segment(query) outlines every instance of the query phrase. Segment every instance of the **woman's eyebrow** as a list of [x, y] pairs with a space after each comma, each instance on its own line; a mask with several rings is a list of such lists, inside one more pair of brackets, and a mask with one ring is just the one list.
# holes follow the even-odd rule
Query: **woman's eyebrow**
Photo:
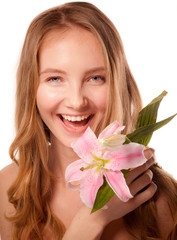
[[54, 68], [48, 68], [43, 71], [39, 73], [39, 77], [40, 76], [44, 74], [53, 73], [59, 73], [66, 74], [66, 72], [65, 71]]
[[[66, 72], [62, 70], [55, 68], [48, 68], [39, 73], [39, 77], [40, 76], [45, 74], [54, 73], [66, 74]], [[86, 75], [93, 74], [99, 72], [104, 72], [105, 74], [106, 70], [104, 66], [99, 66], [101, 67], [90, 68], [92, 69], [86, 70], [84, 74]]]
[[86, 75], [89, 74], [93, 74], [99, 72], [104, 72], [105, 74], [106, 70], [104, 66], [102, 66], [100, 67], [92, 68], [86, 71], [85, 73]]

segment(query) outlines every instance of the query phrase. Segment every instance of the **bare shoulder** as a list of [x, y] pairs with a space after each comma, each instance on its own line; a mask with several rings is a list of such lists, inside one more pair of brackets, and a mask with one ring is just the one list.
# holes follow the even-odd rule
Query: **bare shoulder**
[[[18, 172], [18, 168], [16, 164], [14, 163], [13, 163], [9, 165], [4, 168], [0, 171], [0, 192], [2, 193], [6, 193], [11, 184], [12, 184], [16, 177]], [[5, 196], [6, 194], [2, 196], [6, 197]]]
[[171, 231], [174, 224], [174, 220], [172, 214], [172, 210], [170, 208], [169, 199], [167, 195], [164, 195], [166, 194], [162, 192], [156, 202], [157, 215], [158, 223], [159, 228], [162, 236], [166, 239], [169, 234]]
[[6, 220], [5, 215], [9, 216], [8, 215], [13, 213], [14, 211], [13, 205], [9, 203], [8, 199], [7, 192], [9, 188], [17, 176], [18, 169], [17, 165], [13, 163], [4, 168], [0, 171], [0, 194], [1, 198], [0, 209], [0, 232], [1, 238], [2, 240], [5, 239], [10, 240], [11, 238], [11, 224]]
[[10, 174], [16, 177], [16, 176], [18, 169], [17, 165], [14, 163], [12, 163], [8, 165], [1, 170], [0, 171], [0, 176], [5, 176], [10, 177], [12, 176], [7, 176]]

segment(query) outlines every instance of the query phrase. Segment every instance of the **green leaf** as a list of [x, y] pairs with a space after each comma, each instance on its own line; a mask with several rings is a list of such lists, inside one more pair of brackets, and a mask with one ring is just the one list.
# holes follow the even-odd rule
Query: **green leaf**
[[[156, 123], [159, 106], [163, 98], [163, 97], [167, 95], [167, 92], [165, 91], [163, 91], [159, 96], [155, 98], [145, 107], [139, 112], [138, 119], [136, 125], [136, 129]], [[144, 145], [147, 145], [152, 137], [153, 131], [145, 137], [144, 135], [144, 141], [146, 144]], [[143, 145], [143, 142], [142, 143]]]
[[136, 125], [136, 129], [138, 128], [152, 124], [156, 122], [158, 110], [160, 104], [163, 98], [163, 97], [167, 95], [167, 92], [165, 91], [163, 91], [159, 96], [155, 98], [145, 107], [139, 112], [138, 119]]
[[97, 194], [94, 205], [91, 212], [92, 213], [103, 207], [115, 194], [114, 192], [107, 182], [104, 176], [104, 182], [103, 184], [98, 191]]
[[161, 121], [147, 126], [141, 127], [137, 129], [131, 133], [127, 135], [128, 140], [126, 140], [124, 144], [129, 143], [129, 141], [138, 143], [147, 146], [149, 142], [154, 131], [155, 131], [162, 127], [172, 120], [177, 114], [175, 114], [170, 117], [166, 119]]

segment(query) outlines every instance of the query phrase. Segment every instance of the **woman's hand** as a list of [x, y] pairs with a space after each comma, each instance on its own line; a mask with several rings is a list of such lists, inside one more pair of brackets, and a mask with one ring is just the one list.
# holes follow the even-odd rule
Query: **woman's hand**
[[70, 240], [68, 239], [78, 240], [82, 239], [91, 240], [99, 239], [106, 225], [112, 221], [120, 218], [134, 210], [145, 202], [152, 198], [156, 191], [157, 187], [152, 181], [153, 173], [149, 168], [153, 165], [154, 161], [154, 149], [147, 149], [144, 151], [146, 159], [148, 159], [146, 163], [141, 166], [134, 169], [129, 172], [126, 178], [127, 185], [128, 185], [131, 193], [134, 197], [127, 202], [122, 202], [115, 194], [107, 204], [107, 209], [101, 209], [97, 211], [90, 215], [91, 210], [84, 205], [78, 212], [72, 221], [70, 226], [66, 232], [64, 236], [63, 240]]
[[122, 217], [130, 212], [134, 210], [145, 202], [152, 198], [155, 193], [157, 189], [157, 186], [152, 182], [153, 175], [152, 171], [149, 168], [153, 165], [155, 161], [154, 156], [154, 150], [152, 149], [146, 149], [144, 152], [146, 158], [148, 159], [146, 163], [141, 166], [134, 169], [129, 172], [126, 178], [127, 185], [128, 185], [131, 193], [134, 197], [127, 202], [123, 202], [119, 200], [119, 199], [116, 195], [107, 203], [108, 209], [106, 210], [101, 210], [103, 213], [103, 220], [105, 217], [105, 225], [112, 221]]

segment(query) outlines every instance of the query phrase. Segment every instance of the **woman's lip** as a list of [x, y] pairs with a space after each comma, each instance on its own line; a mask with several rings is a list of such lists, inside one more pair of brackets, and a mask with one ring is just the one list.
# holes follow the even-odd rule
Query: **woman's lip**
[[62, 121], [61, 116], [59, 113], [57, 116], [58, 117], [60, 122], [65, 130], [71, 133], [80, 134], [85, 132], [85, 131], [88, 127], [93, 116], [93, 114], [91, 115], [90, 116], [88, 121], [87, 124], [84, 125], [84, 126], [76, 128], [71, 127], [73, 126], [70, 127], [65, 125], [66, 124]]

